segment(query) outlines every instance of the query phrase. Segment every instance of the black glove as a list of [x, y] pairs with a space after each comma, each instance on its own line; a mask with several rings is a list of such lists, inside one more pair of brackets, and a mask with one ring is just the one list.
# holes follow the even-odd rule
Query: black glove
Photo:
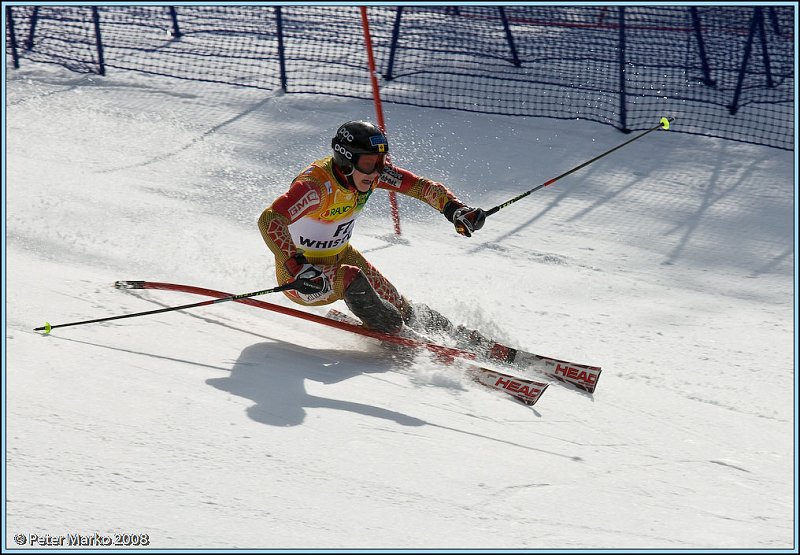
[[318, 296], [331, 290], [331, 282], [327, 275], [317, 267], [308, 262], [306, 258], [301, 254], [297, 254], [286, 261], [284, 265], [287, 269], [294, 277], [295, 290], [302, 295], [313, 295]]
[[473, 232], [481, 229], [485, 223], [486, 215], [484, 210], [480, 208], [473, 208], [450, 201], [445, 206], [443, 212], [446, 218], [454, 224], [455, 228], [458, 233], [470, 238]]

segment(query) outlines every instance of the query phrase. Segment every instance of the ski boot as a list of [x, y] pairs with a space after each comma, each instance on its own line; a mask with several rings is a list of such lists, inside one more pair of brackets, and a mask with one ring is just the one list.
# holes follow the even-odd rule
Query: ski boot
[[481, 354], [489, 351], [494, 344], [493, 340], [484, 336], [479, 332], [468, 328], [462, 325], [455, 325], [447, 318], [437, 311], [422, 303], [408, 302], [408, 308], [405, 319], [407, 326], [420, 333], [437, 335], [452, 340], [458, 348]]
[[426, 304], [406, 301], [407, 307], [404, 320], [408, 327], [422, 334], [430, 334], [447, 336], [451, 336], [455, 328], [454, 324], [443, 315], [427, 306]]
[[379, 296], [363, 273], [359, 271], [348, 287], [344, 294], [344, 301], [350, 310], [367, 328], [391, 334], [397, 334], [403, 327], [403, 319], [399, 310], [393, 305]]

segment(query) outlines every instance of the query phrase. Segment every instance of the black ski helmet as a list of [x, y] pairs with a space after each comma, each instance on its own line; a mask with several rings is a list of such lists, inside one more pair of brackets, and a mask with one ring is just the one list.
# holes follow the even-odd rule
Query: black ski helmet
[[331, 142], [334, 163], [347, 175], [351, 175], [359, 157], [364, 154], [385, 154], [389, 152], [388, 142], [383, 132], [372, 123], [364, 121], [350, 121], [340, 126]]

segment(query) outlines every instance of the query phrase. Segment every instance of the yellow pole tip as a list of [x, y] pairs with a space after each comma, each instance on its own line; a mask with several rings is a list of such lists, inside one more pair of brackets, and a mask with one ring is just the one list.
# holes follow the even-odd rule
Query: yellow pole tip
[[45, 334], [49, 334], [52, 328], [50, 323], [48, 322], [46, 322], [44, 328], [44, 330]]
[[669, 130], [670, 126], [670, 121], [667, 117], [663, 117], [659, 120], [661, 125], [664, 130]]

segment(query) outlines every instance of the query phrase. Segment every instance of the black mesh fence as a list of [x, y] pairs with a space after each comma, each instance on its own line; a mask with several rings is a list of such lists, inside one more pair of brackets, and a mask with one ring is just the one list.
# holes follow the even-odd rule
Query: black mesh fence
[[[663, 114], [676, 117], [675, 131], [719, 137], [791, 150], [794, 146], [794, 49], [795, 7], [791, 6], [466, 6], [374, 6], [367, 9], [384, 102], [499, 114], [588, 120], [610, 124], [624, 131], [651, 128]], [[324, 94], [371, 99], [359, 7], [349, 6], [183, 6], [15, 6], [6, 8], [7, 58], [60, 64], [76, 71], [102, 73], [119, 69], [294, 93]]]
[[[191, 8], [153, 7], [133, 7], [126, 11], [106, 7], [101, 14], [107, 66], [187, 79], [256, 87], [273, 90], [281, 87], [279, 73], [276, 20], [273, 8], [255, 8], [195, 6]], [[139, 35], [131, 35], [131, 24], [138, 26]]]
[[[99, 72], [99, 60], [98, 42], [96, 37], [93, 10], [85, 7], [55, 7], [37, 6], [35, 7], [6, 7], [7, 53], [14, 46], [21, 60], [60, 64], [71, 70], [82, 73]], [[10, 25], [13, 20], [14, 31], [17, 45], [12, 45], [8, 39]]]

